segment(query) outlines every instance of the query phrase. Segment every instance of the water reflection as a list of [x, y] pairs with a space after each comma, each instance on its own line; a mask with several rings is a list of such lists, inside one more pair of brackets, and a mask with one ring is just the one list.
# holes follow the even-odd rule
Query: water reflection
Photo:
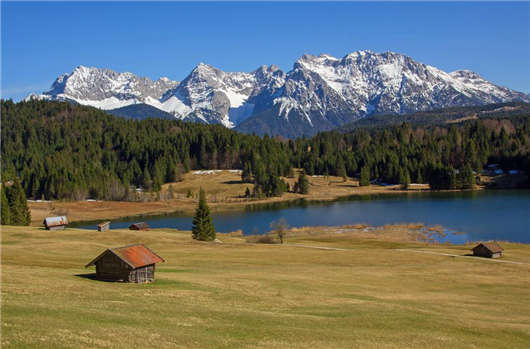
[[[388, 195], [359, 195], [341, 199], [333, 202], [309, 202], [305, 200], [286, 202], [250, 205], [243, 211], [212, 214], [217, 231], [226, 232], [241, 230], [246, 234], [254, 234], [263, 233], [269, 230], [271, 222], [284, 218], [291, 227], [323, 225], [331, 226], [362, 223], [374, 226], [396, 223], [423, 223], [427, 225], [440, 225], [447, 229], [447, 236], [438, 238], [441, 242], [463, 243], [467, 241], [488, 240], [505, 240], [530, 243], [530, 191], [526, 190], [508, 191], [447, 192], [441, 193], [419, 193]], [[147, 221], [152, 228], [173, 228], [187, 230], [191, 229], [191, 217], [180, 214], [165, 215], [128, 218], [112, 221], [112, 228], [127, 228], [132, 222]], [[81, 228], [94, 229], [97, 222], [76, 224]], [[465, 234], [452, 234], [455, 232], [465, 232]]]

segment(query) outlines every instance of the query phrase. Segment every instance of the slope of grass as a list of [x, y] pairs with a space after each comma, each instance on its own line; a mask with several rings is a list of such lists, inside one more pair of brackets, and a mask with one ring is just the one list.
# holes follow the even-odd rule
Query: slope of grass
[[[353, 234], [299, 234], [288, 239], [288, 245], [258, 245], [246, 243], [242, 237], [224, 235], [218, 236], [224, 243], [204, 243], [192, 241], [189, 233], [165, 229], [146, 232], [115, 230], [100, 232], [73, 229], [51, 232], [31, 227], [3, 227], [2, 232], [2, 348], [124, 348], [137, 347], [182, 348], [479, 348], [527, 348], [530, 338], [530, 265], [512, 265], [473, 259], [409, 253], [395, 248], [409, 248], [465, 254], [470, 246], [438, 246], [357, 236]], [[100, 282], [86, 277], [95, 271], [82, 267], [105, 248], [143, 242], [165, 258], [166, 263], [157, 264], [156, 281], [151, 284], [131, 284]], [[506, 243], [506, 260], [530, 261], [530, 245]], [[315, 246], [333, 246], [349, 249], [345, 251], [301, 248], [298, 243]]]

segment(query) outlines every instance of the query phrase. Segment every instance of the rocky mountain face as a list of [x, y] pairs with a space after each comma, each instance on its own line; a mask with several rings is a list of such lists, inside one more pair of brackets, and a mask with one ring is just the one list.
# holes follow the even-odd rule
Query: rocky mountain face
[[183, 81], [179, 82], [164, 78], [155, 81], [128, 73], [119, 73], [106, 69], [78, 67], [71, 73], [59, 77], [48, 92], [27, 97], [55, 100], [67, 100], [108, 110], [130, 106], [124, 110], [134, 110], [136, 118], [141, 111], [133, 105], [149, 105], [181, 119], [209, 123], [219, 123], [245, 132], [266, 133], [291, 137], [314, 134], [319, 131], [330, 129], [372, 114], [391, 113], [400, 114], [456, 106], [464, 106], [515, 101], [530, 102], [530, 95], [495, 85], [469, 70], [461, 70], [449, 73], [416, 61], [407, 56], [393, 52], [375, 53], [368, 51], [357, 51], [339, 59], [328, 55], [304, 55], [296, 61], [292, 70], [286, 73], [275, 66], [263, 66], [252, 72], [224, 72], [201, 62]]
[[102, 69], [79, 66], [72, 73], [59, 76], [52, 85], [50, 90], [40, 95], [31, 95], [27, 98], [35, 98], [57, 100], [66, 100], [107, 110], [123, 107], [133, 104], [144, 103], [149, 104], [160, 99], [167, 90], [175, 87], [179, 83], [166, 78], [161, 78], [155, 81], [145, 77], [138, 77], [131, 73], [118, 73], [108, 69]]

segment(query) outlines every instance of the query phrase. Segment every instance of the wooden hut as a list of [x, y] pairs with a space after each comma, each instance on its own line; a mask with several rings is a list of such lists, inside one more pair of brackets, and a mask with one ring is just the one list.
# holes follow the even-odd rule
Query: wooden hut
[[98, 231], [106, 231], [110, 229], [110, 221], [107, 221], [99, 223], [97, 227]]
[[498, 258], [502, 256], [502, 254], [503, 248], [495, 242], [487, 242], [485, 243], [481, 243], [476, 246], [472, 249], [474, 257], [475, 256], [485, 257], [488, 258]]
[[47, 231], [48, 230], [64, 230], [65, 226], [69, 223], [66, 216], [57, 216], [55, 217], [48, 217], [44, 219], [43, 223]]
[[111, 281], [134, 282], [134, 283], [153, 282], [155, 275], [155, 264], [165, 260], [159, 256], [143, 244], [139, 244], [113, 248], [109, 248], [102, 253], [84, 267], [96, 265], [96, 277], [98, 280]]
[[149, 227], [147, 223], [145, 222], [138, 222], [140, 223], [135, 223], [129, 226], [129, 229], [132, 230], [149, 230]]

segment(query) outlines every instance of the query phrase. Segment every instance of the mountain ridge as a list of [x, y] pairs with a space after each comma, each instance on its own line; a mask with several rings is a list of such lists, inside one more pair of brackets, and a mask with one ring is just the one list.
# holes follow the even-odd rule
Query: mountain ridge
[[320, 131], [332, 129], [367, 116], [384, 113], [401, 114], [457, 106], [468, 106], [517, 101], [530, 102], [530, 95], [493, 84], [471, 70], [458, 70], [447, 73], [435, 67], [416, 61], [408, 56], [393, 52], [376, 53], [367, 50], [353, 52], [340, 59], [327, 54], [317, 56], [306, 54], [297, 59], [292, 70], [285, 72], [273, 65], [263, 65], [251, 72], [226, 72], [201, 62], [181, 82], [163, 78], [153, 80], [128, 73], [118, 73], [108, 69], [79, 66], [72, 73], [62, 75], [56, 79], [50, 90], [39, 95], [34, 94], [26, 97], [53, 100], [66, 100], [107, 110], [111, 110], [137, 104], [146, 104], [172, 115], [177, 119], [220, 124], [243, 132], [270, 133], [291, 137], [314, 134]]

